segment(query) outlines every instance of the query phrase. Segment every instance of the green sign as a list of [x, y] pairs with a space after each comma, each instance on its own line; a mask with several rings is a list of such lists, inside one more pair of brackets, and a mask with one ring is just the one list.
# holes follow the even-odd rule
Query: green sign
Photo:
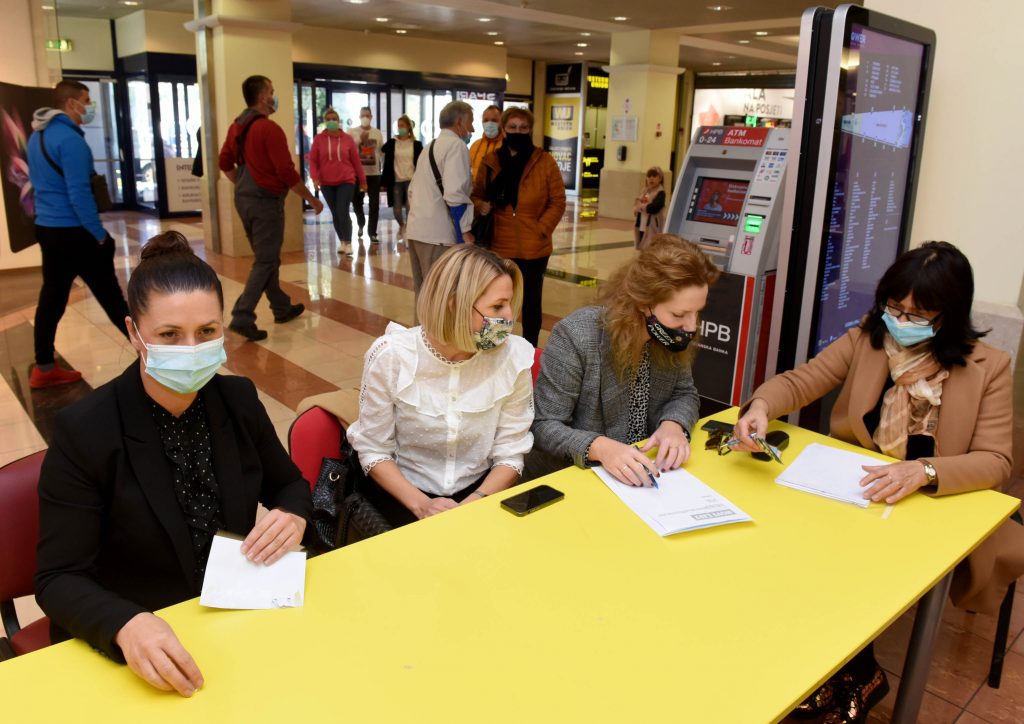
[[754, 234], [760, 233], [765, 217], [761, 215], [753, 214], [746, 214], [744, 221], [744, 232]]
[[758, 123], [758, 116], [754, 115], [746, 115], [745, 118], [745, 125], [749, 127], [757, 127]]
[[45, 42], [45, 48], [48, 50], [53, 50], [61, 52], [67, 52], [72, 50], [72, 42], [68, 39], [58, 38], [56, 39], [47, 39]]

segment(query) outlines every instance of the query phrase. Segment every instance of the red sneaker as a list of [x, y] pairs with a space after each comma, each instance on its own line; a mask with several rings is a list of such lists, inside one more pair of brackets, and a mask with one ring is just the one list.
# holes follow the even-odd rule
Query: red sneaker
[[79, 371], [69, 370], [64, 369], [56, 365], [50, 370], [45, 372], [37, 367], [33, 367], [30, 376], [30, 387], [34, 389], [38, 389], [77, 382], [83, 377]]

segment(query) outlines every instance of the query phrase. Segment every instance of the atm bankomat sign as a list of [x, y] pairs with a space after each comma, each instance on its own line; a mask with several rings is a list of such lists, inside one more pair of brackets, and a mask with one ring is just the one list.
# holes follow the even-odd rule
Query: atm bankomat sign
[[716, 127], [702, 127], [695, 143], [701, 145], [710, 145], [756, 147], [760, 147], [764, 145], [772, 128], [763, 127]]

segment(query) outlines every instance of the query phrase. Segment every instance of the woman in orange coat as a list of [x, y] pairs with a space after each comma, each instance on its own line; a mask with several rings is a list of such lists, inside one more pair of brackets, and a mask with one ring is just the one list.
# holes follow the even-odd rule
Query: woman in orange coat
[[566, 208], [565, 188], [558, 166], [549, 153], [533, 145], [531, 134], [534, 118], [529, 111], [519, 108], [510, 108], [504, 112], [501, 123], [506, 138], [501, 148], [485, 157], [475, 178], [472, 197], [477, 215], [494, 214], [494, 230], [490, 248], [495, 254], [515, 261], [523, 275], [523, 296], [522, 315], [523, 337], [536, 347], [541, 327], [543, 279], [552, 250], [552, 235]]

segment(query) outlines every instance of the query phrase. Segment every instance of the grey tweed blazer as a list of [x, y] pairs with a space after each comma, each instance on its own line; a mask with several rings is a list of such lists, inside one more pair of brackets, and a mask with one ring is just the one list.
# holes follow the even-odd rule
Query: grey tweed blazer
[[[591, 306], [579, 309], [556, 324], [541, 357], [540, 371], [534, 389], [535, 418], [533, 423], [534, 447], [525, 462], [524, 480], [539, 477], [572, 464], [587, 468], [586, 452], [595, 438], [602, 435], [623, 442], [627, 439], [630, 396], [630, 384], [619, 381], [613, 369], [611, 341], [601, 321], [603, 307]], [[665, 369], [652, 364], [646, 434], [651, 435], [662, 421], [671, 420], [679, 423], [689, 434], [699, 415], [699, 399], [689, 366]]]

